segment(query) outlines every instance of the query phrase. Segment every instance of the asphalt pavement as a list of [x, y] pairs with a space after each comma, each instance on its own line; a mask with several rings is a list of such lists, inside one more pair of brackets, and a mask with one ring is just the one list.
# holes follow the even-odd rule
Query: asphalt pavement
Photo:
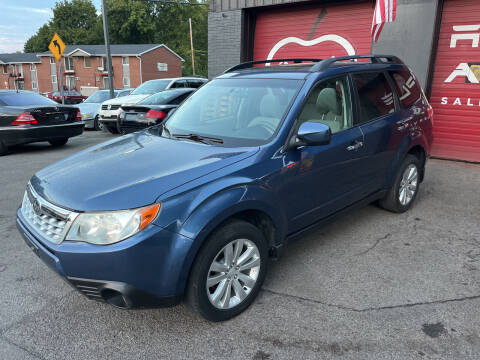
[[143, 310], [121, 310], [87, 299], [59, 278], [26, 246], [15, 226], [15, 213], [29, 178], [41, 168], [77, 151], [113, 137], [107, 133], [89, 131], [73, 139], [64, 148], [53, 148], [46, 143], [17, 147], [13, 153], [0, 159], [0, 359], [225, 359], [480, 359], [480, 165], [438, 160], [428, 161], [425, 181], [421, 186], [415, 206], [405, 214], [391, 214], [372, 205], [351, 214], [288, 245], [283, 257], [270, 263], [269, 273], [259, 297], [245, 313], [224, 323], [208, 323], [183, 304], [172, 308]]

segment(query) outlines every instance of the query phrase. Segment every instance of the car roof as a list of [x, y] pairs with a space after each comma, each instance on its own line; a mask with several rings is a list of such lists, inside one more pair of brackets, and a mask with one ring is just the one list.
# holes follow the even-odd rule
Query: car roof
[[26, 90], [22, 90], [6, 89], [0, 89], [0, 94], [17, 93], [35, 93], [37, 92]]

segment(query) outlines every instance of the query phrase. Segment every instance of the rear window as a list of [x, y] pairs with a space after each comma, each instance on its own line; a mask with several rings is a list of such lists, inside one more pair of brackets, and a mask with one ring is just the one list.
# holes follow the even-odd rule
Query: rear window
[[155, 105], [170, 104], [170, 101], [174, 99], [180, 95], [185, 93], [185, 91], [183, 90], [166, 90], [168, 91], [163, 91], [148, 97], [143, 100], [139, 102], [139, 104], [146, 105]]
[[0, 101], [8, 106], [18, 106], [41, 105], [45, 105], [58, 104], [51, 100], [36, 93], [30, 92], [21, 92], [17, 93], [13, 92], [13, 93], [4, 94], [0, 94]]
[[354, 85], [359, 95], [360, 119], [361, 123], [369, 121], [389, 114], [395, 112], [395, 103], [392, 89], [386, 77], [383, 73], [375, 72], [369, 72], [367, 73], [358, 73], [353, 75]]
[[401, 105], [406, 108], [411, 106], [420, 98], [421, 94], [421, 89], [415, 76], [409, 71], [405, 70], [399, 71], [391, 71], [390, 74], [394, 82], [399, 98]]
[[170, 82], [172, 80], [152, 80], [146, 82], [142, 84], [134, 90], [132, 91], [131, 95], [141, 95], [152, 94], [156, 93], [165, 89]]

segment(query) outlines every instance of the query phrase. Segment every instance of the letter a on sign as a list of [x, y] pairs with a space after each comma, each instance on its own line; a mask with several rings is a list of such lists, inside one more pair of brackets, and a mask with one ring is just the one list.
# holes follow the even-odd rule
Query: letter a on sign
[[65, 45], [57, 33], [55, 33], [49, 45], [49, 49], [57, 60], [58, 61], [61, 57], [65, 49]]

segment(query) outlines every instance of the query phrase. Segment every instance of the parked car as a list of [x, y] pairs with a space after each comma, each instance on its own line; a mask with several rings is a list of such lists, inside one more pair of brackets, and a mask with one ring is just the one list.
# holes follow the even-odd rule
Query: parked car
[[[65, 90], [64, 93], [64, 103], [67, 104], [78, 104], [82, 102], [87, 98], [79, 93], [80, 92], [74, 91], [69, 91]], [[47, 95], [48, 98], [53, 100], [58, 103], [62, 104], [62, 99], [61, 94], [58, 90], [57, 92], [48, 92]]]
[[[160, 125], [115, 139], [78, 153], [38, 172], [29, 182], [17, 220], [17, 225], [29, 245], [41, 258], [87, 297], [123, 308], [174, 304], [185, 296], [191, 306], [209, 320], [218, 321], [230, 318], [244, 311], [257, 296], [267, 272], [269, 255], [277, 256], [288, 241], [319, 224], [324, 224], [354, 208], [376, 202], [385, 209], [399, 213], [406, 211], [413, 205], [425, 173], [425, 164], [432, 142], [432, 110], [412, 71], [396, 57], [367, 55], [333, 58], [306, 64], [259, 67], [253, 62], [237, 65], [199, 89]], [[35, 220], [44, 216], [53, 229], [42, 229]]]
[[48, 141], [52, 146], [61, 146], [66, 144], [69, 138], [82, 134], [84, 126], [79, 109], [74, 107], [61, 105], [34, 92], [28, 91], [0, 90], [0, 155], [5, 155], [8, 151], [8, 147], [15, 145], [44, 141]]
[[[110, 99], [110, 95], [109, 90], [98, 90], [91, 95], [82, 103], [78, 105], [82, 115], [82, 118], [85, 123], [85, 128], [92, 128], [96, 130], [100, 130], [102, 126], [98, 119], [98, 113], [103, 102]], [[126, 96], [130, 94], [133, 89], [127, 88], [129, 89], [114, 90], [114, 97], [117, 98]]]
[[121, 99], [111, 99], [104, 102], [99, 113], [99, 119], [108, 131], [115, 134], [118, 133], [117, 123], [120, 107], [122, 105], [131, 105], [135, 104], [149, 96], [156, 93], [167, 89], [178, 88], [197, 88], [207, 82], [207, 79], [190, 77], [183, 77], [181, 78], [171, 78], [151, 80], [145, 82], [131, 92], [131, 94]]
[[144, 99], [134, 105], [128, 105], [122, 106], [118, 118], [117, 126], [120, 133], [124, 134], [143, 129], [157, 124], [164, 120], [170, 111], [177, 108], [182, 102], [196, 90], [192, 88], [183, 88], [181, 89], [172, 89], [159, 92]]

